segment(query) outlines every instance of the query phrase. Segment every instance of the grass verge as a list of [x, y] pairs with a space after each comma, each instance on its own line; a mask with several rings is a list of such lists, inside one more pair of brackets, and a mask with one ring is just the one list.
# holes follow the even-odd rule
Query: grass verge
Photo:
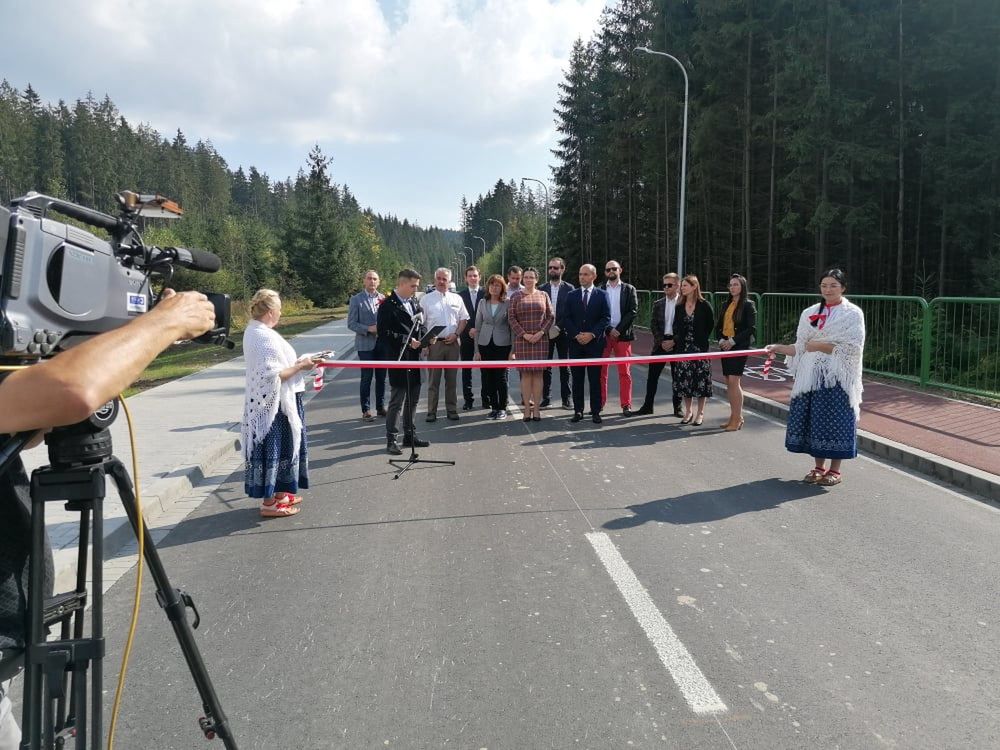
[[[243, 330], [231, 332], [231, 338], [237, 346], [231, 350], [218, 346], [187, 343], [173, 346], [161, 353], [125, 393], [126, 397], [199, 371], [225, 361], [242, 356]], [[341, 306], [336, 308], [312, 308], [284, 313], [276, 328], [286, 339], [327, 322], [347, 317], [347, 306]]]

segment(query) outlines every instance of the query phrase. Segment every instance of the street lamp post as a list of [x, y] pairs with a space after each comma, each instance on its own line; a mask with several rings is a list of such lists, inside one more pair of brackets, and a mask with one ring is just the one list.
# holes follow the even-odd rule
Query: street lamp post
[[[469, 264], [468, 259], [464, 251], [457, 251], [462, 257], [464, 263], [463, 268], [468, 267]], [[456, 254], [456, 260], [458, 256]]]
[[469, 258], [471, 258], [472, 263], [476, 263], [475, 262], [474, 252], [472, 248], [464, 245], [463, 249], [469, 251]]
[[683, 128], [681, 151], [681, 172], [680, 195], [677, 262], [677, 272], [683, 279], [684, 243], [686, 198], [686, 172], [688, 121], [689, 81], [685, 67], [677, 58], [667, 53], [653, 50], [648, 47], [635, 47], [634, 51], [668, 58], [677, 64], [683, 73], [684, 81], [684, 95]]
[[486, 252], [486, 242], [484, 238], [479, 236], [473, 236], [474, 239], [479, 239], [483, 244], [483, 251], [482, 256], [485, 256]]
[[486, 221], [496, 223], [500, 226], [501, 238], [501, 276], [505, 276], [506, 274], [505, 256], [504, 237], [504, 226], [499, 220], [487, 218]]
[[548, 263], [548, 226], [550, 213], [549, 202], [549, 195], [547, 187], [541, 180], [535, 178], [523, 177], [522, 180], [537, 182], [544, 189], [546, 202], [545, 209], [544, 241], [545, 251], [545, 267]]

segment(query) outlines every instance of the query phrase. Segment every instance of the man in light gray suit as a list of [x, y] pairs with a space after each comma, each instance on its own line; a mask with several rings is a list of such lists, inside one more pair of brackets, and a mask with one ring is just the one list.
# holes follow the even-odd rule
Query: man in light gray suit
[[[364, 360], [379, 360], [379, 353], [376, 347], [376, 324], [378, 308], [385, 296], [377, 291], [380, 279], [376, 270], [368, 270], [363, 278], [364, 290], [350, 298], [348, 317], [348, 328], [356, 333], [355, 344], [358, 358]], [[375, 398], [377, 415], [383, 417], [386, 413], [384, 406], [386, 370], [382, 368], [361, 368], [360, 398], [363, 421], [370, 422], [375, 419], [370, 410], [371, 383], [374, 375], [375, 383]]]

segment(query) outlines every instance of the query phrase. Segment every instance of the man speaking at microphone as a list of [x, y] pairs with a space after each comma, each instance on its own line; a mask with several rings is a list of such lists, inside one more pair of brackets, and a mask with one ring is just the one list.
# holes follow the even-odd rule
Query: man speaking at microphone
[[[425, 331], [421, 321], [422, 316], [415, 297], [422, 276], [414, 269], [403, 269], [398, 274], [396, 287], [384, 299], [378, 309], [376, 321], [378, 359], [385, 361], [415, 361], [419, 359], [421, 345], [420, 340]], [[403, 416], [404, 446], [425, 447], [430, 443], [418, 439], [415, 429], [414, 416], [420, 393], [421, 377], [419, 369], [393, 369], [389, 370], [388, 376], [391, 392], [386, 418], [387, 452], [391, 455], [402, 455], [402, 449], [398, 441], [398, 422], [401, 411]]]

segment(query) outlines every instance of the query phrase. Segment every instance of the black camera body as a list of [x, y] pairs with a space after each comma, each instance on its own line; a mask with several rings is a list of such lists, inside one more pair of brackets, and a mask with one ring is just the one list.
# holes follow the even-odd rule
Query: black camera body
[[[160, 248], [144, 245], [136, 225], [139, 216], [179, 217], [180, 208], [160, 196], [141, 196], [124, 191], [117, 196], [124, 210], [119, 218], [66, 201], [34, 193], [12, 201], [9, 209], [0, 206], [0, 360], [30, 361], [55, 354], [90, 336], [118, 328], [152, 308], [156, 301], [151, 285], [155, 281], [168, 281], [175, 265], [213, 273], [220, 267], [218, 256], [203, 251], [180, 248]], [[209, 295], [216, 307], [217, 328], [199, 339], [206, 342], [226, 343], [230, 324], [230, 303], [228, 295]], [[109, 240], [48, 216], [52, 211], [108, 232]]]

